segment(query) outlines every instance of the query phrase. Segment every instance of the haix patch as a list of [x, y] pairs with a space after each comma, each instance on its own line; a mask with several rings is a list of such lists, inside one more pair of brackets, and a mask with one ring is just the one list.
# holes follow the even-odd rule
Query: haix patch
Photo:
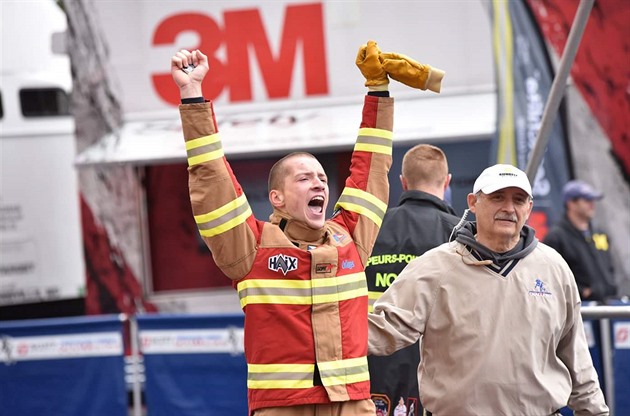
[[531, 295], [536, 296], [549, 296], [553, 295], [545, 288], [545, 285], [543, 281], [539, 279], [535, 279], [534, 289], [527, 292]]
[[330, 263], [323, 263], [321, 264], [316, 264], [315, 268], [315, 272], [318, 273], [331, 273], [333, 268], [333, 265]]
[[268, 268], [273, 271], [282, 271], [284, 275], [291, 271], [298, 269], [298, 258], [282, 254], [278, 254], [268, 259]]

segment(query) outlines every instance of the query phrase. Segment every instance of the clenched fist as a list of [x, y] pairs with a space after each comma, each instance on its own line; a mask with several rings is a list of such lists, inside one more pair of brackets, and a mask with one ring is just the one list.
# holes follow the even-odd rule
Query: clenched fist
[[201, 51], [197, 50], [191, 52], [187, 50], [182, 49], [175, 54], [171, 59], [171, 73], [174, 81], [180, 91], [181, 99], [185, 98], [202, 97], [202, 92], [201, 84], [209, 69], [208, 58]]

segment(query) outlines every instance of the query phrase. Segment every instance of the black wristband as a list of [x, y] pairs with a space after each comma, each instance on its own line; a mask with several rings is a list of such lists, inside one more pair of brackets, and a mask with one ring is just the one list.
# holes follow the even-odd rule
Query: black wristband
[[184, 104], [203, 103], [205, 102], [205, 100], [203, 96], [200, 97], [186, 98], [181, 99], [181, 103]]
[[369, 90], [368, 95], [372, 96], [383, 97], [390, 97], [389, 91], [370, 91]]

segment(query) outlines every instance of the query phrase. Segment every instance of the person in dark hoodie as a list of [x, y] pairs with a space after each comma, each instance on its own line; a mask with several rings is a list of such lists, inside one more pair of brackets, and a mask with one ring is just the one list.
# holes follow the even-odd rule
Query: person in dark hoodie
[[607, 234], [603, 231], [593, 227], [592, 220], [595, 214], [595, 202], [603, 198], [603, 194], [595, 190], [586, 182], [579, 180], [571, 180], [563, 188], [563, 196], [565, 211], [565, 215], [549, 232], [545, 237], [544, 242], [558, 251], [567, 262], [575, 277], [582, 300], [604, 301], [617, 295], [617, 288], [615, 283], [614, 268], [609, 248], [610, 244]]
[[[453, 229], [459, 220], [454, 211], [444, 200], [445, 192], [448, 188], [451, 179], [446, 156], [442, 150], [435, 146], [427, 144], [419, 144], [408, 150], [403, 157], [400, 179], [403, 190], [398, 205], [387, 210], [365, 271], [368, 285], [369, 308], [371, 312], [374, 303], [391, 284], [396, 277], [412, 259], [439, 245], [448, 241]], [[402, 404], [419, 411], [419, 395], [416, 374], [420, 359], [418, 344], [413, 344], [387, 357], [368, 356], [372, 398], [376, 406], [386, 414], [391, 416], [393, 407], [400, 409]]]
[[485, 169], [477, 179], [467, 200], [470, 211], [475, 214], [477, 220], [456, 229], [454, 241], [446, 243], [411, 261], [394, 282], [374, 305], [374, 312], [369, 314], [368, 354], [388, 355], [421, 339], [420, 346], [421, 363], [417, 373], [422, 403], [426, 410], [435, 414], [506, 414], [551, 415], [568, 405], [576, 415], [609, 415], [589, 351], [580, 311], [581, 303], [576, 283], [566, 262], [556, 251], [537, 240], [533, 229], [525, 225], [533, 206], [531, 186], [525, 173], [510, 165], [499, 164]]

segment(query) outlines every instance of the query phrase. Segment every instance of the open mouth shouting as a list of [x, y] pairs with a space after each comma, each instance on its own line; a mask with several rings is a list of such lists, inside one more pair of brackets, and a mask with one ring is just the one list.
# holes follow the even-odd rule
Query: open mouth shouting
[[314, 197], [309, 201], [308, 206], [312, 213], [318, 215], [323, 215], [324, 211], [324, 206], [325, 200], [323, 196], [319, 195], [318, 195]]

